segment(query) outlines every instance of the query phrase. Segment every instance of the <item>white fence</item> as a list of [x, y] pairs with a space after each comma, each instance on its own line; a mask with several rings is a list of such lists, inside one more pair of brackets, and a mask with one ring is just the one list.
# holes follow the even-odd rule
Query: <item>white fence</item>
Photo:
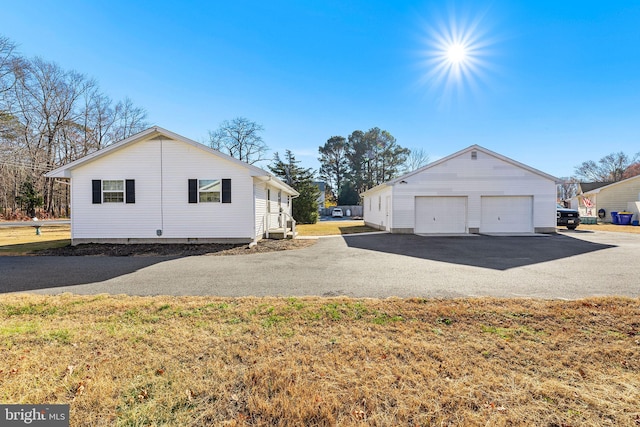
[[[363, 206], [355, 205], [348, 206], [344, 205], [345, 206], [337, 206], [329, 208], [323, 208], [319, 210], [321, 216], [331, 216], [331, 211], [335, 208], [341, 208], [344, 216], [359, 217], [363, 217]], [[347, 214], [349, 211], [350, 215]]]

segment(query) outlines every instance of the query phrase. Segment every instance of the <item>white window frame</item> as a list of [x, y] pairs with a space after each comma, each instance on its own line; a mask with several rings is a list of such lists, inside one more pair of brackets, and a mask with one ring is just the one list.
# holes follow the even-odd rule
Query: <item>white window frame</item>
[[[101, 184], [102, 196], [102, 203], [125, 203], [125, 180], [102, 180]], [[107, 183], [120, 183], [119, 188], [113, 189], [111, 188], [107, 189], [105, 188]], [[116, 200], [112, 199], [115, 195]]]

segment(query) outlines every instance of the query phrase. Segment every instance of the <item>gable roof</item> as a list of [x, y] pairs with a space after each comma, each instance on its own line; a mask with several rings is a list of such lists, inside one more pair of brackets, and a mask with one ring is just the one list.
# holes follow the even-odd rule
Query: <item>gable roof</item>
[[79, 166], [87, 164], [95, 160], [105, 157], [114, 152], [141, 141], [164, 136], [168, 139], [179, 141], [187, 144], [213, 155], [247, 169], [250, 175], [259, 178], [273, 182], [275, 186], [294, 196], [300, 195], [297, 191], [270, 173], [264, 170], [192, 140], [167, 130], [158, 126], [154, 126], [129, 137], [53, 170], [45, 174], [46, 177], [55, 178], [71, 178], [70, 172]]
[[581, 182], [579, 183], [582, 193], [586, 193], [599, 188], [607, 186], [613, 183], [614, 182]]
[[[622, 184], [627, 183], [631, 181], [640, 179], [640, 175], [639, 175], [619, 181], [611, 183], [591, 183], [594, 184], [603, 184], [589, 190], [585, 190], [583, 183], [580, 183], [581, 188], [582, 192], [581, 194], [597, 194], [602, 190], [606, 189]], [[586, 184], [591, 184], [590, 182]]]
[[422, 167], [394, 179], [381, 184], [362, 193], [362, 195], [374, 190], [378, 190], [384, 186], [392, 186], [412, 176], [437, 166], [463, 154], [473, 151], [479, 151], [491, 156], [499, 159], [514, 166], [518, 167], [555, 182], [557, 184], [561, 182], [558, 178], [519, 162], [475, 144], [468, 147], [443, 158], [428, 164]]

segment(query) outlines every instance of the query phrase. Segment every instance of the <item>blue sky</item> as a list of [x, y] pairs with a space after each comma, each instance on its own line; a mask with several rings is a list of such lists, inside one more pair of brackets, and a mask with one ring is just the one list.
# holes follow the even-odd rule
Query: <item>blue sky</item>
[[[4, 2], [0, 19], [0, 34], [13, 40], [26, 57], [40, 56], [96, 79], [105, 93], [117, 100], [127, 97], [148, 111], [148, 121], [200, 142], [223, 120], [244, 116], [265, 126], [264, 139], [272, 151], [291, 149], [304, 166], [318, 169], [318, 147], [333, 135], [347, 136], [356, 129], [365, 130], [375, 126], [388, 130], [404, 148], [422, 148], [434, 161], [475, 143], [556, 176], [571, 176], [576, 165], [620, 150], [633, 155], [640, 149], [640, 2], [636, 1], [402, 1], [205, 1], [199, 2], [71, 1], [57, 2], [33, 0]], [[451, 33], [467, 35], [467, 73], [460, 79], [439, 72], [438, 44]]]

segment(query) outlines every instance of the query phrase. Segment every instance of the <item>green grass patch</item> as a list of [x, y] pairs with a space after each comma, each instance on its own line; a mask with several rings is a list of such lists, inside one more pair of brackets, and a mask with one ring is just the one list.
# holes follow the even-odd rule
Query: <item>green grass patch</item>
[[7, 323], [0, 325], [0, 335], [5, 336], [17, 335], [28, 334], [33, 334], [38, 332], [40, 325], [35, 322], [19, 322], [12, 323]]
[[383, 325], [394, 322], [399, 322], [404, 320], [402, 316], [396, 315], [392, 316], [386, 313], [382, 312], [377, 312], [374, 316], [371, 322], [378, 325]]
[[70, 239], [61, 239], [63, 240], [58, 240], [20, 244], [1, 246], [0, 249], [0, 255], [5, 254], [17, 255], [24, 254], [28, 254], [43, 250], [59, 248], [68, 246], [72, 243]]
[[521, 326], [511, 328], [505, 327], [499, 327], [482, 325], [481, 328], [482, 332], [489, 333], [497, 335], [506, 340], [511, 340], [516, 337], [529, 335], [542, 334], [543, 332], [534, 330], [526, 326], [521, 325]]
[[48, 333], [48, 336], [49, 340], [56, 341], [62, 344], [70, 344], [71, 342], [71, 336], [72, 336], [71, 332], [67, 329], [58, 329], [60, 330], [55, 330]]
[[7, 316], [46, 316], [55, 314], [61, 311], [59, 307], [50, 305], [46, 303], [36, 304], [12, 305], [4, 305], [3, 310]]

